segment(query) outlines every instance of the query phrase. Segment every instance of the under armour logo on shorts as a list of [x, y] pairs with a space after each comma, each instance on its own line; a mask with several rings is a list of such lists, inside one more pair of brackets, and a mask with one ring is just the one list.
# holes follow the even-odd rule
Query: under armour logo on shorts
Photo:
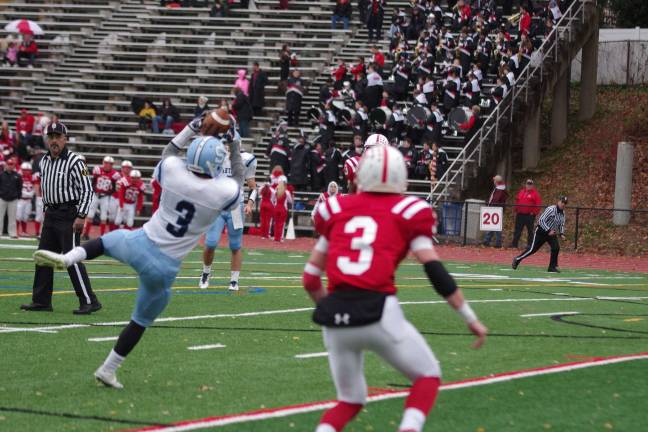
[[342, 314], [338, 313], [336, 313], [334, 317], [336, 326], [337, 325], [342, 325], [340, 324], [349, 325], [350, 323], [350, 315], [347, 313]]

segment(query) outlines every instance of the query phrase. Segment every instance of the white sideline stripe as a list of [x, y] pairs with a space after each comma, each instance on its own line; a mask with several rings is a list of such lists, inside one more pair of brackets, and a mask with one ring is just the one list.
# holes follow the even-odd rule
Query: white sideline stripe
[[581, 312], [572, 311], [568, 312], [552, 312], [546, 313], [526, 314], [520, 315], [520, 317], [539, 317], [544, 316], [565, 315], [575, 315], [580, 313]]
[[85, 324], [67, 324], [69, 325], [50, 326], [27, 328], [10, 328], [4, 327], [0, 328], [0, 333], [28, 332], [45, 332], [43, 333], [51, 332], [56, 333], [56, 330], [60, 330], [76, 328], [84, 328], [89, 326]]
[[302, 359], [311, 358], [322, 357], [326, 357], [329, 355], [328, 352], [320, 352], [316, 353], [300, 354], [294, 356], [295, 358]]
[[[155, 321], [157, 323], [166, 322], [187, 321], [239, 317], [248, 317], [285, 314], [311, 311], [315, 308], [309, 307], [304, 308], [284, 309], [241, 313], [219, 314], [178, 317], [170, 317], [160, 318]], [[639, 300], [648, 299], [648, 297], [605, 297], [591, 298], [587, 297], [583, 298], [579, 297], [554, 297], [550, 298], [524, 298], [502, 299], [478, 299], [469, 301], [471, 304], [482, 303], [534, 302], [575, 301], [619, 300]], [[28, 328], [17, 330], [0, 328], [0, 333], [11, 333], [17, 331], [52, 330], [59, 330], [73, 328], [85, 328], [93, 326], [110, 326], [127, 325], [130, 321], [119, 321], [115, 322], [101, 322], [89, 324], [77, 324]], [[446, 304], [446, 300], [432, 300], [428, 301], [413, 301], [399, 302], [402, 305]]]
[[189, 350], [207, 350], [212, 349], [225, 348], [226, 346], [227, 345], [219, 344], [210, 344], [209, 345], [205, 345], [191, 346], [186, 348]]
[[55, 330], [43, 330], [28, 328], [22, 328], [12, 327], [0, 326], [0, 332], [2, 332], [2, 330], [11, 330], [19, 332], [26, 332], [45, 333], [59, 333]]
[[110, 337], [100, 337], [88, 338], [87, 340], [90, 342], [96, 342], [113, 341], [118, 340], [118, 336], [112, 336]]
[[[151, 430], [157, 432], [183, 432], [229, 425], [291, 416], [299, 414], [325, 410], [334, 406], [336, 401], [309, 404], [305, 406], [280, 408], [274, 411], [268, 412], [242, 414], [229, 417], [211, 420], [197, 420], [191, 423], [182, 425], [156, 428]], [[566, 372], [581, 369], [638, 360], [648, 358], [648, 354], [637, 354], [639, 355], [603, 360], [598, 360], [552, 368], [528, 371], [520, 371], [505, 375], [471, 381], [460, 382], [441, 385], [440, 390], [451, 390], [488, 385], [497, 383], [538, 376]], [[367, 402], [374, 402], [405, 397], [409, 395], [409, 389], [371, 396], [367, 397]]]

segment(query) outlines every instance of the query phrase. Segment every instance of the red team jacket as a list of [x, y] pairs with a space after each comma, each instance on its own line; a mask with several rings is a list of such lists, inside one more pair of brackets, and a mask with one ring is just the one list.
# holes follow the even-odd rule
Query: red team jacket
[[395, 272], [400, 262], [407, 256], [411, 243], [420, 236], [430, 240], [436, 229], [436, 215], [428, 203], [418, 198], [392, 194], [359, 193], [359, 194], [331, 198], [319, 207], [314, 217], [315, 226], [318, 233], [328, 240], [328, 254], [326, 266], [329, 293], [344, 290], [367, 290], [393, 295], [397, 290], [394, 282]]

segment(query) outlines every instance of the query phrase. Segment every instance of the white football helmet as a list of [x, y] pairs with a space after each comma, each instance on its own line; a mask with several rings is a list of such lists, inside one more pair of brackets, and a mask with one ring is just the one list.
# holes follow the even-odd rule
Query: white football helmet
[[129, 160], [125, 160], [121, 163], [121, 167], [128, 167], [132, 168], [133, 167], [132, 162], [129, 161]]
[[408, 181], [406, 164], [400, 151], [393, 147], [381, 145], [371, 147], [365, 151], [359, 163], [357, 174], [357, 183], [360, 190], [364, 192], [395, 193], [404, 193], [407, 189]]
[[103, 158], [103, 163], [108, 163], [113, 164], [114, 162], [114, 158], [108, 155]]
[[377, 146], [386, 146], [390, 145], [388, 140], [384, 135], [380, 134], [371, 134], [366, 140], [364, 144], [364, 149], [365, 151], [372, 147]]
[[23, 162], [20, 167], [21, 170], [26, 171], [26, 170], [30, 171], [32, 170], [32, 166], [31, 163], [27, 162]]
[[141, 172], [138, 170], [133, 170], [130, 175], [131, 178], [141, 178]]

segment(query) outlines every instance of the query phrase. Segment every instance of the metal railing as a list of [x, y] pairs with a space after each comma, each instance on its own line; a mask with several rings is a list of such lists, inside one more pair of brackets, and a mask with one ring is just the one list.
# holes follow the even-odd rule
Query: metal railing
[[585, 4], [595, 3], [595, 0], [575, 0], [565, 12], [560, 20], [541, 45], [532, 55], [531, 60], [520, 74], [512, 88], [489, 115], [479, 130], [470, 140], [447, 169], [437, 183], [432, 186], [431, 195], [432, 203], [436, 205], [441, 199], [449, 197], [451, 188], [459, 186], [462, 190], [465, 186], [468, 165], [476, 162], [481, 167], [486, 144], [493, 146], [499, 141], [503, 121], [509, 123], [513, 121], [515, 104], [528, 103], [529, 90], [535, 79], [542, 83], [546, 59], [552, 58], [552, 63], [558, 63], [560, 42], [565, 40], [571, 43], [573, 38], [574, 26], [576, 22], [586, 22]]

